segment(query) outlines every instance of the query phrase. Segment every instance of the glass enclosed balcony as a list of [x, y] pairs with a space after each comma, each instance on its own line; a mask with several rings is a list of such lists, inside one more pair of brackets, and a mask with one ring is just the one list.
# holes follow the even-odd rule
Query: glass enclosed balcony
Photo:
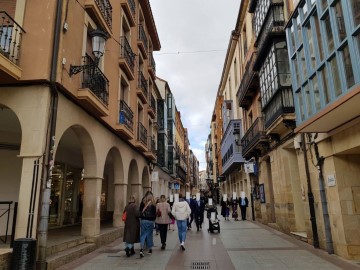
[[239, 168], [239, 165], [245, 161], [242, 155], [242, 150], [240, 145], [241, 131], [241, 120], [237, 119], [235, 120], [231, 120], [224, 134], [221, 144], [222, 168], [223, 175], [226, 175], [232, 172], [235, 168]]
[[359, 32], [360, 24], [360, 6], [355, 0], [343, 1], [333, 1], [330, 6], [328, 1], [308, 1], [302, 0], [290, 19], [286, 29], [287, 41], [289, 45], [290, 64], [292, 73], [292, 85], [296, 111], [297, 131], [308, 132], [328, 132], [354, 119], [360, 115], [360, 71], [359, 67], [360, 59], [360, 36]]
[[252, 90], [257, 89], [259, 85], [259, 81], [258, 72], [253, 70], [256, 57], [256, 52], [253, 52], [250, 59], [247, 63], [245, 69], [244, 75], [243, 76], [238, 90], [237, 95], [239, 102], [239, 106], [240, 106], [246, 109], [250, 106], [254, 95], [256, 94], [256, 91], [252, 91]]

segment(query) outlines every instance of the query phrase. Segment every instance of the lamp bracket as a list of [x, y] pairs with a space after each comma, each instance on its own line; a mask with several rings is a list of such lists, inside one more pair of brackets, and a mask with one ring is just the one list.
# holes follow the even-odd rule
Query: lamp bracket
[[90, 67], [90, 65], [86, 65], [76, 66], [70, 65], [70, 71], [69, 75], [71, 76], [79, 73], [80, 72], [81, 72]]

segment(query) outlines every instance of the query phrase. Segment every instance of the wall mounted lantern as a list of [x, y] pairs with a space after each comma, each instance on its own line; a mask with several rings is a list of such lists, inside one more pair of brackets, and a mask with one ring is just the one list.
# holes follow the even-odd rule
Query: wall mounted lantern
[[[92, 51], [95, 57], [95, 62], [97, 66], [99, 62], [99, 59], [103, 56], [105, 47], [105, 43], [108, 38], [109, 38], [109, 34], [103, 30], [101, 29], [94, 29], [96, 30], [92, 30], [89, 34], [91, 38], [92, 42]], [[84, 65], [76, 66], [70, 65], [70, 73], [69, 75], [71, 76], [80, 72], [87, 68], [91, 67], [89, 66], [91, 65]]]

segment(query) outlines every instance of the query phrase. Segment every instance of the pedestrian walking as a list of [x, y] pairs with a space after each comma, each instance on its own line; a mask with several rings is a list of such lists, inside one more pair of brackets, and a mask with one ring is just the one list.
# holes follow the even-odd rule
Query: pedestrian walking
[[196, 200], [194, 204], [195, 205], [194, 210], [194, 216], [196, 224], [197, 230], [198, 232], [202, 227], [202, 226], [204, 214], [205, 207], [204, 202], [203, 200], [199, 199], [200, 200]]
[[185, 248], [185, 244], [187, 229], [187, 220], [191, 214], [191, 210], [189, 205], [184, 199], [182, 194], [180, 192], [179, 197], [179, 201], [174, 203], [172, 210], [172, 215], [175, 217], [178, 229], [178, 234], [180, 245], [180, 247], [184, 252]]
[[237, 210], [238, 200], [236, 198], [232, 198], [231, 204], [232, 206], [232, 219], [233, 217], [236, 222], [238, 219], [238, 208]]
[[140, 242], [140, 223], [139, 216], [140, 218], [140, 213], [137, 206], [135, 202], [135, 198], [132, 194], [129, 199], [128, 205], [125, 207], [124, 212], [126, 213], [126, 217], [124, 229], [124, 233], [123, 240], [125, 243], [125, 248], [126, 256], [128, 257], [135, 254], [134, 245], [134, 243], [136, 243]]
[[140, 258], [144, 257], [144, 246], [145, 242], [148, 249], [148, 253], [150, 254], [152, 253], [153, 241], [153, 233], [154, 225], [156, 217], [156, 208], [154, 199], [153, 195], [149, 190], [144, 197], [140, 206], [141, 218], [141, 223], [140, 246]]
[[169, 214], [171, 214], [171, 209], [169, 204], [166, 200], [166, 199], [165, 195], [161, 195], [159, 201], [156, 205], [156, 221], [155, 221], [158, 225], [159, 230], [160, 234], [161, 244], [162, 244], [161, 249], [164, 250], [166, 246], [167, 234], [167, 228], [171, 221]]
[[241, 212], [242, 220], [246, 220], [246, 209], [248, 206], [248, 199], [245, 194], [245, 192], [241, 192], [239, 202], [239, 204]]

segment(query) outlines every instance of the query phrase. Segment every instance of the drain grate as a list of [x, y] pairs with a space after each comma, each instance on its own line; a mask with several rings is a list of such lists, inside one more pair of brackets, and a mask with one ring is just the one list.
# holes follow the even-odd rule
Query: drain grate
[[191, 269], [210, 269], [210, 262], [198, 261], [196, 262], [192, 262]]

